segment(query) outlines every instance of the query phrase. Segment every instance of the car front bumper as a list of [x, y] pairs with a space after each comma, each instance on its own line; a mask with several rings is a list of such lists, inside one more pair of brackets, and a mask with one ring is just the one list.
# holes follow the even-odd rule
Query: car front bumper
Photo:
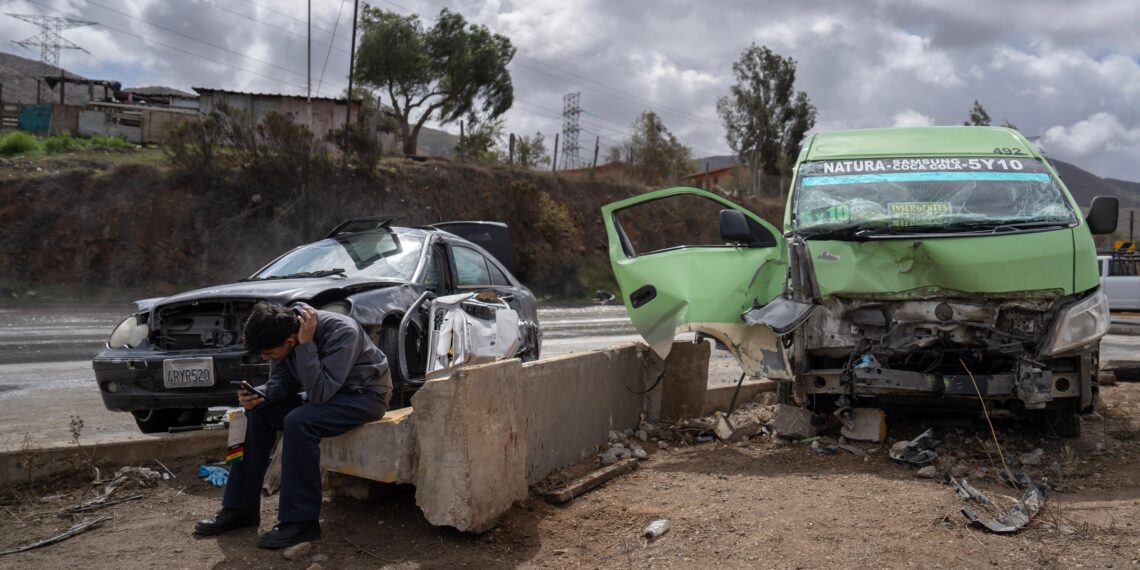
[[[151, 349], [108, 349], [100, 352], [92, 361], [95, 378], [106, 408], [112, 411], [129, 411], [165, 408], [200, 408], [218, 406], [237, 406], [237, 382], [244, 379], [255, 385], [263, 384], [268, 375], [268, 364], [254, 361], [242, 351], [159, 352]], [[174, 358], [196, 358], [213, 357], [215, 375], [213, 386], [169, 388], [164, 386], [163, 361]]]

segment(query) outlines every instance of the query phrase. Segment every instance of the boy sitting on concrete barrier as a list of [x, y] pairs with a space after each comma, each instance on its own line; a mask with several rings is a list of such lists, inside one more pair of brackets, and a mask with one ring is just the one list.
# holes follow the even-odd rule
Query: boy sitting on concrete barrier
[[386, 357], [373, 343], [357, 321], [340, 314], [315, 310], [305, 304], [293, 309], [263, 302], [256, 304], [245, 325], [244, 344], [248, 352], [270, 362], [269, 381], [261, 387], [264, 397], [244, 389], [239, 391], [239, 401], [248, 417], [243, 460], [233, 464], [224, 493], [220, 512], [195, 524], [196, 535], [217, 535], [234, 529], [259, 526], [261, 487], [278, 430], [283, 431], [281, 484], [277, 525], [258, 539], [259, 548], [282, 548], [320, 538], [319, 513], [322, 494], [320, 476], [320, 439], [339, 435], [363, 424], [383, 417], [392, 389]]

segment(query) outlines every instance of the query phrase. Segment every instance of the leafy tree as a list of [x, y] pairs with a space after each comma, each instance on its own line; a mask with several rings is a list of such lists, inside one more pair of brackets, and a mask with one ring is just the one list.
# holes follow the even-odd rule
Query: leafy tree
[[499, 117], [490, 118], [482, 117], [472, 113], [468, 118], [465, 124], [464, 135], [457, 140], [455, 147], [456, 157], [465, 161], [490, 163], [502, 161], [502, 154], [496, 149], [503, 137], [504, 127], [504, 120]]
[[533, 137], [528, 137], [524, 135], [516, 137], [515, 144], [515, 155], [519, 165], [528, 168], [537, 168], [542, 165], [550, 164], [551, 158], [546, 149], [544, 137], [541, 132], [536, 132]]
[[805, 134], [814, 126], [817, 112], [805, 93], [793, 91], [797, 62], [793, 59], [779, 55], [767, 47], [752, 44], [732, 67], [737, 82], [730, 88], [730, 95], [719, 99], [717, 109], [726, 130], [726, 140], [742, 161], [751, 167], [753, 181], [788, 175], [790, 171], [786, 165], [795, 163]]
[[970, 112], [968, 121], [964, 122], [963, 125], [968, 126], [991, 126], [991, 118], [978, 100], [975, 100], [973, 107]]
[[656, 186], [674, 182], [692, 171], [692, 152], [690, 148], [679, 142], [675, 136], [666, 128], [658, 115], [651, 111], [645, 111], [632, 123], [632, 133], [630, 138], [617, 147], [612, 147], [609, 152], [610, 161], [627, 161], [631, 172], [636, 179], [646, 184]]
[[425, 122], [433, 118], [441, 123], [453, 122], [478, 109], [492, 119], [505, 113], [513, 103], [513, 86], [507, 66], [516, 52], [508, 37], [492, 33], [484, 26], [470, 25], [458, 14], [443, 8], [434, 26], [426, 29], [416, 15], [406, 16], [366, 6], [361, 20], [362, 34], [356, 53], [355, 80], [386, 95], [391, 106], [390, 115], [397, 123], [405, 154], [415, 154], [419, 133]]

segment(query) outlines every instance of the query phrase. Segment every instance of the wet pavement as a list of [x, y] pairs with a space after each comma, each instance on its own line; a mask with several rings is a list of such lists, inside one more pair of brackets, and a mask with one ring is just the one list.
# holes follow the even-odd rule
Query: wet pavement
[[[0, 306], [0, 449], [71, 441], [71, 417], [83, 419], [81, 442], [138, 432], [130, 414], [106, 411], [94, 382], [91, 359], [103, 346], [111, 331], [134, 307], [129, 304], [98, 305], [45, 304], [37, 305]], [[626, 316], [624, 306], [544, 307], [539, 310], [539, 318], [544, 330], [543, 358], [592, 350], [640, 340]], [[741, 370], [725, 351], [714, 351], [710, 383], [736, 382]]]
[[[113, 328], [130, 313], [131, 305], [81, 305], [46, 304], [38, 305], [0, 306], [0, 449], [68, 442], [72, 439], [70, 426], [72, 415], [83, 420], [82, 441], [138, 433], [130, 414], [106, 411], [94, 382], [91, 359], [101, 348]], [[539, 318], [544, 330], [543, 358], [588, 351], [640, 340], [620, 305], [574, 307], [545, 307], [539, 309]], [[1140, 360], [1140, 336], [1114, 335], [1106, 336], [1102, 344], [1102, 361], [1121, 359]], [[710, 367], [710, 385], [734, 384], [741, 373], [739, 367], [727, 352], [714, 349]]]

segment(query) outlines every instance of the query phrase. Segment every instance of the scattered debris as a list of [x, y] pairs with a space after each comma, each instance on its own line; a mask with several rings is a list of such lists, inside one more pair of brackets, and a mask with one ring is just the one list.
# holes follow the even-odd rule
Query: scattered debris
[[60, 515], [90, 512], [121, 503], [134, 500], [142, 499], [145, 495], [134, 495], [112, 499], [110, 498], [110, 494], [105, 494], [100, 497], [60, 511]]
[[611, 465], [599, 469], [584, 476], [560, 485], [552, 490], [543, 494], [544, 499], [549, 503], [562, 504], [591, 490], [605, 482], [627, 472], [636, 469], [638, 461], [632, 458], [622, 460]]
[[852, 408], [847, 416], [849, 423], [845, 422], [841, 430], [841, 435], [850, 440], [874, 442], [881, 442], [885, 440], [887, 432], [886, 415], [883, 410], [874, 408]]
[[31, 550], [52, 544], [71, 538], [112, 518], [109, 516], [103, 516], [98, 518], [75, 524], [64, 532], [50, 538], [0, 553], [1, 556], [23, 552]]
[[176, 475], [166, 466], [158, 459], [152, 460], [166, 472], [163, 474], [162, 479], [166, 480], [169, 479], [175, 479]]
[[950, 484], [954, 487], [959, 497], [968, 501], [974, 501], [986, 506], [991, 506], [992, 504], [988, 497], [969, 484], [966, 479], [958, 480], [951, 476], [949, 479]]
[[323, 563], [328, 561], [329, 557], [324, 554], [316, 554], [311, 558], [311, 562], [316, 563]]
[[1021, 498], [1006, 514], [995, 519], [987, 520], [983, 519], [971, 509], [963, 507], [961, 512], [970, 522], [972, 526], [984, 528], [995, 534], [1007, 534], [1014, 533], [1025, 527], [1040, 510], [1045, 502], [1045, 495], [1042, 489], [1031, 483]]
[[889, 453], [891, 459], [920, 467], [930, 464], [938, 457], [934, 449], [940, 442], [934, 438], [932, 430], [928, 429], [917, 437], [909, 441], [900, 441], [894, 444]]
[[868, 456], [867, 452], [860, 448], [850, 445], [841, 443], [837, 445], [837, 448], [848, 452], [852, 454], [861, 459], [867, 458]]
[[818, 434], [819, 428], [813, 420], [813, 413], [807, 409], [795, 406], [781, 404], [775, 406], [772, 416], [771, 429], [780, 437], [795, 439], [807, 438]]
[[303, 542], [287, 548], [283, 552], [284, 557], [289, 560], [296, 560], [306, 556], [312, 547], [312, 542]]
[[199, 478], [205, 479], [210, 485], [217, 487], [224, 487], [228, 479], [228, 471], [220, 467], [216, 466], [200, 465], [198, 474]]
[[1040, 466], [1044, 452], [1042, 448], [1037, 448], [1030, 452], [1019, 455], [1018, 459], [1021, 464], [1027, 466]]
[[670, 530], [670, 523], [668, 519], [658, 519], [651, 522], [646, 528], [643, 533], [643, 535], [647, 540], [652, 541], [662, 536]]
[[923, 478], [933, 479], [937, 478], [939, 474], [937, 468], [933, 465], [929, 465], [922, 468], [917, 471], [916, 475]]

